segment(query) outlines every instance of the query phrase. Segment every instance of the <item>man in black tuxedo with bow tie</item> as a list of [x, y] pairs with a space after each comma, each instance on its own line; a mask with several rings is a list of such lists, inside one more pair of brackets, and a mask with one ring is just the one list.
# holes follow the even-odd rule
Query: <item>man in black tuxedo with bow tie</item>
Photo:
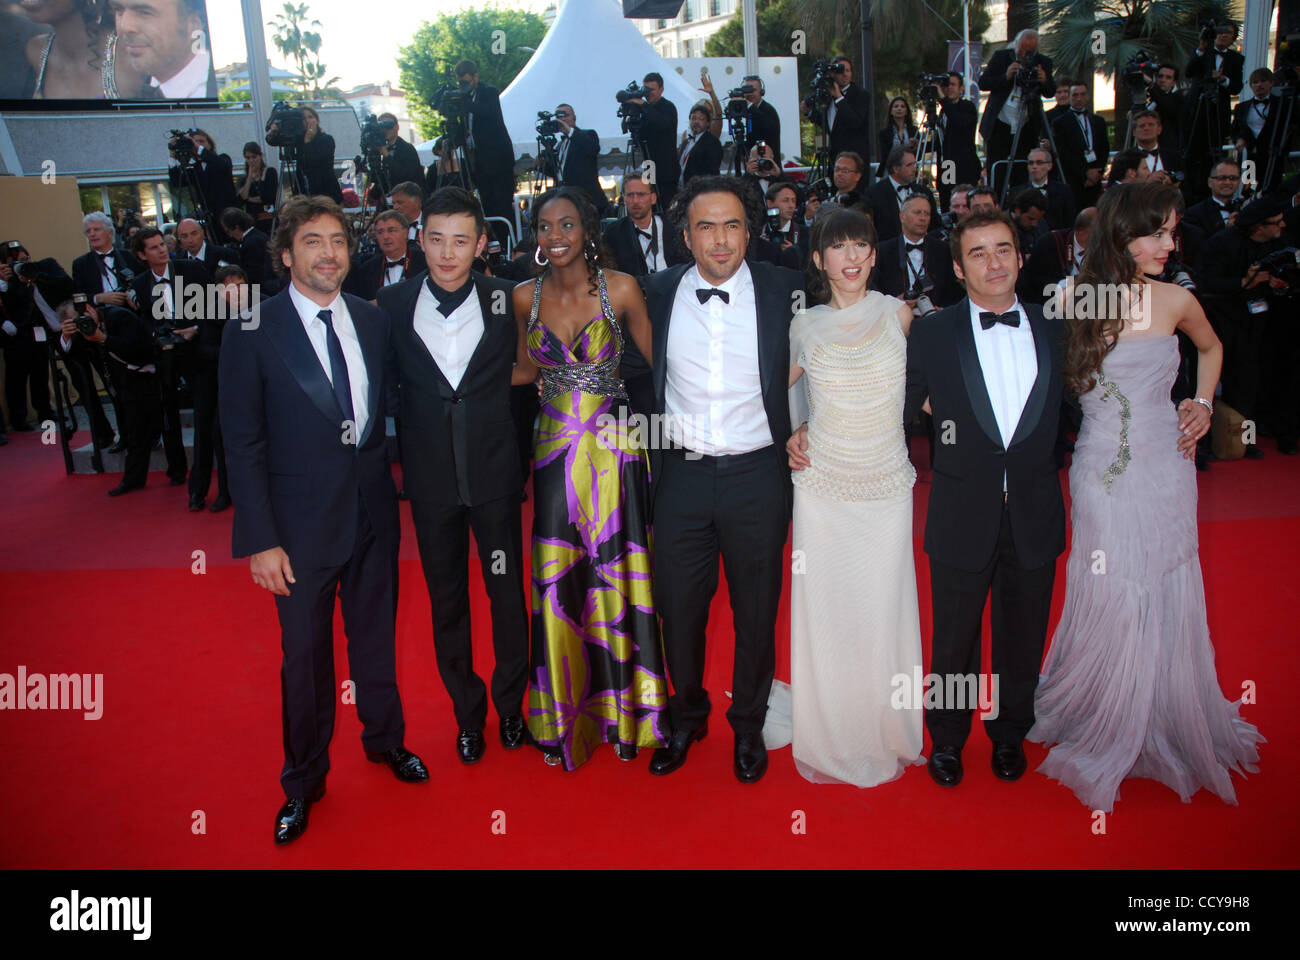
[[930, 197], [920, 190], [907, 197], [900, 212], [901, 235], [878, 243], [875, 274], [870, 283], [871, 288], [904, 300], [911, 309], [916, 310], [918, 297], [905, 294], [933, 285], [926, 295], [935, 307], [944, 308], [961, 299], [962, 293], [953, 271], [950, 247], [939, 234], [929, 232], [931, 221]]
[[[980, 673], [981, 619], [992, 595], [992, 672], [998, 679], [998, 713], [984, 722], [993, 744], [992, 768], [999, 779], [1017, 780], [1027, 768], [1022, 743], [1034, 720], [1033, 700], [1046, 639], [1056, 559], [1065, 547], [1065, 516], [1054, 451], [1064, 392], [1062, 374], [1063, 322], [1017, 300], [1015, 289], [1021, 259], [1014, 227], [1003, 211], [974, 211], [949, 233], [955, 272], [966, 283], [967, 297], [940, 313], [914, 322], [908, 344], [905, 422], [910, 422], [928, 398], [938, 437], [924, 543], [931, 569], [933, 628], [931, 673], [940, 676], [948, 692]], [[963, 777], [961, 751], [969, 733], [974, 704], [941, 697], [941, 708], [927, 711], [926, 722], [933, 744], [928, 771], [939, 785], [955, 786]]]
[[710, 604], [717, 587], [720, 554], [728, 579], [735, 631], [732, 705], [726, 713], [735, 735], [733, 769], [741, 783], [761, 779], [768, 765], [762, 731], [775, 665], [775, 625], [784, 572], [783, 551], [791, 515], [792, 493], [784, 446], [790, 432], [788, 400], [789, 326], [801, 279], [797, 271], [744, 259], [749, 239], [762, 225], [748, 218], [744, 188], [735, 177], [695, 178], [680, 195], [684, 239], [694, 255], [695, 265], [682, 264], [649, 277], [644, 284], [653, 333], [653, 413], [667, 418], [671, 448], [651, 450], [656, 606], [662, 621], [667, 668], [675, 690], [669, 707], [674, 732], [666, 746], [655, 751], [649, 770], [658, 776], [673, 772], [685, 762], [690, 745], [706, 736], [710, 702], [704, 683], [705, 646]]
[[555, 118], [565, 129], [557, 145], [557, 161], [560, 168], [555, 172], [560, 183], [577, 187], [585, 192], [592, 201], [601, 217], [607, 216], [609, 201], [599, 183], [598, 174], [600, 143], [596, 131], [581, 129], [576, 126], [576, 117], [573, 107], [566, 103], [560, 103], [554, 111]]
[[1230, 134], [1230, 98], [1239, 94], [1243, 88], [1244, 56], [1231, 47], [1237, 36], [1236, 24], [1229, 22], [1218, 26], [1212, 38], [1202, 33], [1195, 53], [1183, 73], [1191, 85], [1186, 95], [1187, 120], [1185, 150], [1187, 181], [1197, 188], [1212, 159], [1223, 150], [1225, 140]]
[[1029, 177], [1026, 187], [1042, 193], [1047, 203], [1045, 219], [1050, 229], [1068, 229], [1074, 218], [1075, 212], [1073, 194], [1069, 187], [1061, 180], [1051, 176], [1054, 166], [1051, 154], [1046, 148], [1038, 147], [1030, 151], [1027, 158], [1027, 166]]
[[345, 284], [345, 291], [374, 303], [380, 290], [415, 276], [424, 271], [426, 264], [424, 254], [419, 247], [408, 242], [409, 220], [397, 210], [386, 210], [375, 217], [374, 234], [379, 249], [377, 253], [356, 265]]
[[1234, 197], [1241, 183], [1241, 168], [1234, 160], [1221, 159], [1211, 168], [1208, 179], [1210, 196], [1186, 209], [1184, 220], [1200, 228], [1207, 238], [1232, 225], [1235, 218], [1235, 208]]
[[387, 314], [341, 290], [355, 241], [341, 208], [327, 196], [298, 196], [280, 209], [272, 255], [291, 279], [283, 292], [261, 304], [256, 323], [231, 322], [224, 329], [219, 366], [220, 415], [234, 503], [233, 556], [249, 558], [253, 582], [275, 595], [283, 652], [281, 681], [284, 764], [280, 780], [287, 800], [276, 816], [274, 842], [289, 843], [305, 832], [311, 807], [323, 796], [338, 693], [334, 670], [335, 596], [341, 601], [351, 681], [367, 759], [387, 765], [401, 782], [426, 782], [429, 776], [420, 758], [405, 749], [403, 711], [396, 681], [395, 624], [400, 527], [397, 499], [385, 445]]
[[529, 631], [523, 589], [520, 495], [524, 485], [511, 411], [512, 371], [525, 346], [522, 322], [515, 319], [511, 303], [513, 284], [471, 271], [488, 240], [479, 201], [459, 187], [443, 187], [425, 202], [422, 237], [428, 270], [379, 292], [378, 302], [390, 321], [390, 369], [399, 398], [403, 484], [408, 495], [432, 610], [433, 639], [439, 672], [451, 699], [458, 727], [455, 748], [462, 763], [475, 763], [484, 753], [488, 689], [473, 668], [469, 586], [469, 531], [473, 532], [491, 611], [495, 666], [490, 687], [503, 747], [514, 750], [524, 742], [522, 704], [527, 681]]
[[[468, 147], [475, 180], [486, 216], [510, 218], [516, 181], [514, 170], [516, 158], [511, 139], [504, 122], [498, 89], [479, 80], [477, 64], [471, 60], [462, 60], [454, 68], [458, 83], [468, 92]], [[507, 239], [504, 225], [494, 224], [494, 232], [504, 247]]]
[[[1283, 170], [1283, 163], [1293, 130], [1278, 130], [1278, 125], [1285, 120], [1281, 97], [1272, 94], [1274, 79], [1272, 72], [1265, 68], [1258, 68], [1249, 77], [1253, 98], [1242, 98], [1234, 109], [1231, 132], [1233, 142], [1237, 145], [1240, 159], [1254, 161], [1257, 181], [1262, 192], [1268, 192], [1280, 182]], [[1276, 140], [1277, 159], [1270, 174], [1268, 170], [1270, 160], [1274, 155], [1274, 140]]]
[[1087, 84], [1076, 81], [1070, 85], [1070, 110], [1057, 119], [1053, 128], [1063, 176], [1073, 193], [1076, 209], [1094, 205], [1100, 194], [1102, 177], [1109, 159], [1109, 139], [1105, 120], [1088, 110], [1089, 88]]
[[[1007, 175], [1001, 166], [994, 172], [994, 163], [1011, 159], [1010, 183], [1015, 186], [1025, 179], [1023, 168], [1014, 162], [1023, 160], [1031, 148], [1039, 145], [1043, 116], [1040, 91], [1052, 92], [1055, 88], [1051, 59], [1038, 52], [1038, 31], [1031, 28], [1019, 31], [1010, 46], [994, 53], [979, 78], [979, 89], [990, 93], [979, 126], [987, 151], [988, 181], [1001, 197]], [[1032, 66], [1032, 84], [1027, 87], [1018, 82], [1020, 70]], [[1016, 155], [1012, 157], [1013, 140]]]
[[679, 163], [682, 169], [681, 181], [683, 186], [697, 175], [717, 175], [721, 166], [723, 150], [719, 138], [710, 131], [711, 113], [703, 104], [693, 107], [688, 116], [689, 130], [679, 148]]
[[1182, 179], [1182, 161], [1178, 150], [1162, 146], [1163, 125], [1159, 113], [1154, 110], [1144, 110], [1133, 114], [1130, 120], [1133, 126], [1135, 147], [1144, 154], [1144, 160], [1151, 178], [1166, 183], [1173, 183]]
[[[903, 202], [916, 191], [917, 164], [914, 149], [899, 144], [892, 149], [886, 161], [887, 176], [876, 182], [867, 193], [867, 199], [871, 207], [873, 219], [879, 242], [898, 236], [901, 230], [899, 214]], [[938, 221], [938, 210], [931, 196], [930, 202], [932, 223]]]

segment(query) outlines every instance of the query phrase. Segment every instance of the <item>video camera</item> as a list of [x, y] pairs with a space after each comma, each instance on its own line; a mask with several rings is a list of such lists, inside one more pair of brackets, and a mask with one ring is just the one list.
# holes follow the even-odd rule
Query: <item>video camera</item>
[[1025, 58], [1015, 76], [1014, 83], [1022, 89], [1027, 96], [1036, 93], [1041, 84], [1036, 75], [1037, 70], [1044, 58], [1038, 51], [1034, 51]]
[[370, 155], [377, 154], [381, 148], [387, 144], [387, 133], [396, 127], [396, 122], [392, 120], [381, 120], [369, 114], [365, 114], [362, 119], [360, 127], [360, 148], [363, 154]]
[[565, 127], [555, 116], [553, 112], [540, 109], [537, 113], [538, 120], [535, 125], [535, 129], [538, 139], [545, 141], [549, 138], [552, 139], [564, 133]]
[[195, 127], [187, 130], [170, 129], [169, 134], [168, 150], [181, 166], [186, 166], [195, 163], [197, 152], [197, 147], [192, 137], [199, 132]]
[[1287, 247], [1270, 252], [1257, 262], [1259, 270], [1281, 279], [1293, 289], [1276, 292], [1281, 296], [1291, 296], [1296, 292], [1296, 288], [1300, 283], [1300, 249], [1293, 247]]
[[1231, 21], [1227, 21], [1219, 23], [1212, 19], [1200, 21], [1201, 33], [1200, 31], [1199, 40], [1209, 43], [1213, 43], [1219, 30], [1226, 28], [1236, 31], [1236, 25]]
[[293, 107], [283, 101], [276, 101], [268, 118], [265, 130], [267, 144], [274, 147], [287, 147], [300, 145], [305, 142], [306, 129], [304, 116], [301, 108]]
[[1138, 50], [1123, 68], [1121, 74], [1123, 79], [1135, 93], [1146, 88], [1153, 82], [1160, 65], [1146, 50]]
[[447, 119], [461, 118], [465, 116], [469, 101], [470, 85], [468, 81], [459, 83], [448, 80], [444, 85], [435, 91], [429, 102], [429, 106]]
[[943, 98], [941, 88], [946, 86], [949, 78], [947, 74], [934, 74], [920, 73], [918, 77], [918, 84], [917, 99], [928, 106], [933, 107]]
[[752, 84], [745, 84], [727, 92], [726, 96], [727, 100], [723, 108], [724, 117], [730, 120], [738, 120], [743, 118], [748, 106], [747, 96], [755, 91], [756, 87]]

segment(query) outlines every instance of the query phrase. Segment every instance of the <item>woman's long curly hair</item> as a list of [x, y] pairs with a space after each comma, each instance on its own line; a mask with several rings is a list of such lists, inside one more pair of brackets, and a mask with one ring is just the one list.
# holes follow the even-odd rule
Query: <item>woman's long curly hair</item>
[[[1141, 282], [1139, 266], [1127, 247], [1132, 240], [1156, 233], [1171, 213], [1180, 217], [1184, 206], [1178, 188], [1153, 181], [1142, 181], [1109, 187], [1101, 197], [1079, 273], [1070, 292], [1076, 308], [1065, 311], [1066, 336], [1064, 374], [1067, 386], [1079, 396], [1096, 386], [1096, 377], [1107, 354], [1113, 349], [1128, 317], [1121, 302], [1117, 316], [1106, 316], [1116, 298], [1105, 294], [1108, 290]], [[1085, 301], [1088, 309], [1076, 309]]]
[[[598, 269], [613, 266], [613, 260], [604, 245], [599, 216], [591, 199], [583, 190], [570, 186], [561, 186], [547, 190], [533, 205], [529, 218], [530, 232], [535, 239], [540, 235], [538, 229], [541, 212], [546, 205], [557, 200], [568, 200], [576, 207], [584, 236], [581, 241], [587, 268], [591, 294], [599, 294]], [[538, 267], [535, 260], [534, 276], [549, 271], [549, 264]]]

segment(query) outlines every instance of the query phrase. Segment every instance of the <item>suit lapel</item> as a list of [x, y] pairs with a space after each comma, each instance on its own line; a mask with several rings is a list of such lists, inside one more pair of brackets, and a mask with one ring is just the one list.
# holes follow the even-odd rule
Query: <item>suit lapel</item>
[[385, 344], [378, 328], [367, 318], [369, 303], [350, 294], [343, 295], [360, 343], [368, 380], [367, 403], [368, 416], [365, 431], [357, 440], [358, 448], [365, 443], [372, 433], [377, 422], [383, 423], [385, 418], [380, 402], [380, 391], [383, 384], [385, 361]]
[[329, 380], [309, 339], [287, 289], [263, 305], [262, 316], [268, 337], [301, 388], [326, 419], [333, 424], [340, 424], [343, 417]]
[[1001, 449], [1002, 442], [975, 344], [973, 331], [969, 313], [970, 303], [969, 298], [963, 298], [959, 305], [956, 321], [956, 346], [964, 383], [976, 420], [989, 438]]
[[683, 264], [664, 272], [663, 291], [655, 303], [651, 317], [652, 326], [653, 376], [655, 395], [655, 410], [663, 412], [665, 407], [667, 345], [672, 312], [677, 290], [690, 265]]
[[506, 313], [496, 314], [493, 309], [494, 290], [487, 284], [484, 276], [473, 273], [474, 291], [478, 298], [483, 322], [483, 331], [472, 353], [461, 379], [461, 383], [468, 383], [472, 374], [485, 360], [490, 354], [489, 342], [495, 338], [499, 323], [506, 319]]
[[421, 291], [427, 278], [427, 271], [423, 271], [411, 280], [413, 289], [407, 292], [407, 298], [399, 315], [399, 321], [402, 325], [405, 338], [410, 344], [409, 349], [413, 349], [424, 359], [436, 378], [444, 387], [447, 395], [454, 394], [454, 390], [429, 350], [425, 342], [414, 329], [414, 314]]
[[773, 383], [777, 381], [775, 365], [781, 353], [779, 338], [788, 338], [788, 325], [782, 323], [783, 309], [781, 290], [778, 286], [766, 283], [767, 273], [756, 264], [750, 264], [750, 270], [755, 293], [758, 356], [761, 394], [766, 399]]
[[1021, 441], [1035, 428], [1043, 412], [1045, 401], [1052, 375], [1052, 351], [1041, 309], [1031, 304], [1022, 304], [1034, 336], [1037, 364], [1037, 375], [1021, 414], [1011, 441], [1012, 446]]

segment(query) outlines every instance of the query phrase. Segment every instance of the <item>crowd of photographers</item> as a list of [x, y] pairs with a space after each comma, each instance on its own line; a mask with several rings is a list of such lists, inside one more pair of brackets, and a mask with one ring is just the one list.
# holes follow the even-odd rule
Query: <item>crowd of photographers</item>
[[[1151, 178], [1180, 186], [1186, 204], [1162, 278], [1195, 290], [1225, 347], [1223, 402], [1276, 436], [1282, 453], [1295, 453], [1300, 342], [1289, 299], [1300, 287], [1300, 177], [1287, 175], [1285, 163], [1299, 117], [1292, 115], [1296, 75], [1255, 70], [1246, 97], [1234, 25], [1206, 24], [1195, 56], [1181, 68], [1138, 54], [1120, 73], [1133, 102], [1122, 147], [1112, 153], [1109, 124], [1092, 110], [1089, 84], [1057, 77], [1031, 29], [991, 56], [977, 80], [987, 97], [980, 117], [960, 73], [921, 76], [916, 115], [905, 97], [891, 100], [881, 129], [870, 130], [868, 100], [847, 57], [816, 62], [812, 90], [799, 106], [819, 134], [812, 176], [780, 154], [782, 116], [766, 99], [762, 78], [749, 76], [720, 99], [706, 71], [683, 124], [654, 72], [617, 93], [618, 112], [640, 163], [629, 164], [612, 201], [598, 180], [600, 143], [566, 102], [538, 115], [541, 173], [585, 192], [604, 221], [604, 243], [618, 269], [643, 277], [690, 258], [668, 212], [679, 187], [697, 176], [729, 172], [746, 184], [761, 232], [752, 236], [749, 257], [805, 269], [810, 226], [821, 210], [848, 205], [871, 215], [878, 239], [872, 287], [904, 300], [919, 317], [957, 302], [964, 294], [953, 270], [945, 233], [965, 213], [983, 206], [1006, 208], [1015, 222], [1023, 261], [1018, 294], [1041, 304], [1056, 284], [1080, 271], [1099, 194], [1112, 184]], [[212, 286], [237, 309], [249, 310], [241, 284], [269, 297], [282, 283], [266, 252], [280, 187], [377, 207], [344, 288], [364, 299], [425, 269], [418, 215], [426, 196], [448, 183], [473, 187], [498, 233], [477, 267], [514, 281], [531, 276], [533, 244], [525, 235], [507, 256], [516, 184], [513, 155], [496, 88], [479, 81], [476, 64], [458, 62], [434, 100], [450, 122], [427, 171], [390, 113], [363, 121], [360, 166], [371, 188], [366, 198], [344, 197], [334, 171], [334, 144], [313, 109], [277, 106], [267, 127], [267, 143], [288, 160], [284, 184], [255, 141], [244, 145], [245, 172], [235, 180], [231, 162], [203, 130], [172, 131], [172, 179], [181, 212], [218, 212], [158, 229], [143, 226], [132, 211], [86, 216], [87, 253], [73, 262], [70, 277], [52, 260], [22, 269], [30, 259], [19, 243], [9, 244], [0, 271], [8, 407], [13, 429], [24, 430], [28, 396], [40, 422], [53, 417], [46, 379], [48, 350], [58, 355], [82, 400], [99, 444], [129, 454], [120, 493], [141, 485], [150, 450], [161, 438], [171, 481], [190, 483], [190, 509], [203, 509], [213, 462], [220, 472], [214, 510], [227, 506], [212, 367], [223, 321], [205, 316], [184, 325], [163, 287], [176, 283]], [[178, 414], [184, 396], [195, 409], [195, 470], [187, 470]], [[110, 384], [119, 420], [115, 438], [94, 382]], [[43, 271], [59, 283], [44, 293], [31, 277]], [[55, 343], [34, 336], [46, 326]]]

